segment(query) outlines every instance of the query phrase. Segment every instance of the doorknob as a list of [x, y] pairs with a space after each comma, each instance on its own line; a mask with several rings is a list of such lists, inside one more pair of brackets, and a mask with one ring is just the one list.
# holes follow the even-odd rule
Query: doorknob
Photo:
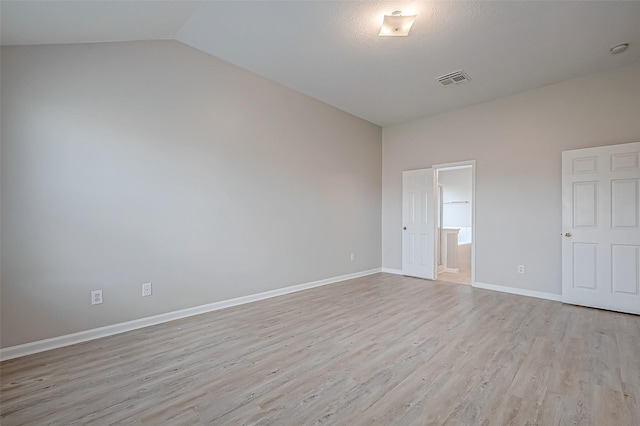
[[572, 233], [568, 232], [563, 235], [566, 237], [571, 237], [572, 235]]
[[403, 226], [403, 230], [406, 230], [407, 229], [406, 225], [404, 228]]

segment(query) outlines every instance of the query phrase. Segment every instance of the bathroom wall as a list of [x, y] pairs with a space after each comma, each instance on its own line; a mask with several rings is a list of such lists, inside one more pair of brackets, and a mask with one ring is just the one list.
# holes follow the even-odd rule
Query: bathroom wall
[[442, 185], [443, 189], [443, 228], [459, 228], [460, 232], [458, 236], [458, 240], [459, 244], [467, 244], [471, 243], [472, 209], [472, 167], [467, 167], [448, 170], [438, 171], [438, 183]]

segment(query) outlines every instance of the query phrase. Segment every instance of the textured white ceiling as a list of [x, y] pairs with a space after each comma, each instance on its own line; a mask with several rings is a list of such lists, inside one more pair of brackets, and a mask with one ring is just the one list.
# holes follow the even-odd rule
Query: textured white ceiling
[[[640, 1], [430, 1], [426, 2], [350, 1], [141, 1], [53, 2], [5, 1], [1, 3], [1, 44], [41, 44], [153, 39], [175, 39], [283, 84], [369, 121], [385, 126], [461, 107], [583, 75], [640, 62]], [[418, 14], [409, 37], [384, 38], [377, 35], [384, 15], [396, 10]], [[441, 86], [434, 78], [463, 68], [473, 80], [468, 84], [447, 88]], [[630, 49], [619, 55], [610, 55], [609, 48], [620, 43], [631, 43]]]

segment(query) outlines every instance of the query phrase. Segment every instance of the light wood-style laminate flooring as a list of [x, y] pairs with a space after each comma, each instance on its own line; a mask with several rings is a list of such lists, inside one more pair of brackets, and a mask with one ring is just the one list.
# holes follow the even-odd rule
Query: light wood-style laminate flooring
[[450, 283], [471, 285], [471, 271], [462, 271], [458, 273], [441, 272], [439, 273], [437, 279], [444, 282]]
[[222, 310], [1, 363], [1, 425], [100, 425], [123, 424], [178, 425], [210, 424], [219, 425], [372, 425], [640, 425], [640, 317], [567, 305], [561, 303], [387, 274], [378, 274]]

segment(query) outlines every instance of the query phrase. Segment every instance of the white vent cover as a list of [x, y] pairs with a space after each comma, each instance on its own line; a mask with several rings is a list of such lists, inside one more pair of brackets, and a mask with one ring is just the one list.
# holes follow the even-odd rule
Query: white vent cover
[[471, 80], [469, 76], [463, 70], [459, 70], [439, 77], [437, 79], [443, 86], [449, 87], [466, 83]]

